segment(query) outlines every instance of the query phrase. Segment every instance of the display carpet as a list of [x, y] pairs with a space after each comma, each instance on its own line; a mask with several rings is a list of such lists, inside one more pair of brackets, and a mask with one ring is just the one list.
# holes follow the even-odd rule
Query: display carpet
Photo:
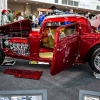
[[[91, 69], [88, 64], [78, 65], [74, 65], [70, 67], [62, 72], [54, 76], [51, 76], [50, 73], [50, 66], [48, 65], [29, 65], [29, 61], [21, 60], [17, 59], [15, 65], [11, 66], [0, 66], [0, 91], [13, 90], [34, 90], [47, 89], [47, 94], [48, 100], [78, 100], [79, 96], [79, 90], [84, 90], [100, 92], [100, 79], [96, 79], [93, 75], [93, 73]], [[4, 70], [8, 68], [21, 68], [30, 70], [31, 69], [35, 71], [36, 70], [42, 70], [43, 72], [42, 76], [41, 76], [40, 80], [28, 79], [20, 78], [16, 78], [11, 75], [5, 74], [3, 74]]]

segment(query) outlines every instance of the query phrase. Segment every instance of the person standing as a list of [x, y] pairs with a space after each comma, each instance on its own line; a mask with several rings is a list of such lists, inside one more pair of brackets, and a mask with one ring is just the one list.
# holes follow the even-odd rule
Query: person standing
[[38, 25], [38, 21], [39, 23], [38, 18], [38, 16], [36, 16], [35, 23], [35, 27], [39, 26]]
[[70, 9], [69, 13], [72, 14], [74, 13], [73, 9]]
[[23, 20], [24, 20], [23, 13], [24, 12], [19, 12], [18, 15], [18, 21]]
[[74, 13], [73, 9], [70, 9], [67, 14], [73, 14]]
[[8, 10], [4, 9], [2, 11], [1, 24], [1, 25], [5, 25], [9, 23], [10, 21], [8, 19], [7, 15], [7, 11]]
[[10, 22], [14, 22], [14, 16], [11, 10], [9, 8], [8, 10], [8, 14], [7, 15], [8, 19]]
[[26, 19], [27, 17], [29, 20], [29, 16], [25, 10], [24, 18]]
[[37, 27], [35, 25], [36, 18], [36, 14], [35, 12], [32, 16], [32, 28], [33, 28]]
[[45, 17], [45, 16], [41, 11], [38, 19], [40, 27], [41, 25], [42, 27], [42, 23]]
[[[73, 14], [74, 13], [73, 9], [70, 9], [67, 14]], [[63, 25], [68, 25], [72, 23], [68, 21], [63, 23], [65, 24]]]

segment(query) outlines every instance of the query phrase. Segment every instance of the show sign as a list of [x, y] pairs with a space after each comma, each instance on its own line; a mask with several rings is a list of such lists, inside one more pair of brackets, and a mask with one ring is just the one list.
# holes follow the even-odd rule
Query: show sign
[[41, 11], [48, 12], [53, 12], [53, 10], [51, 9], [49, 9], [37, 8], [37, 11]]
[[80, 0], [79, 3], [79, 8], [90, 9], [91, 9], [91, 0]]

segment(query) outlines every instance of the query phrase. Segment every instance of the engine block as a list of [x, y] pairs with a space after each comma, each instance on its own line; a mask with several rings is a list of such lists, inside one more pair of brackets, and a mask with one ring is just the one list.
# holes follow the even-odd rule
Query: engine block
[[9, 38], [7, 41], [6, 39], [4, 43], [6, 47], [10, 49], [13, 53], [20, 55], [27, 56], [29, 55], [29, 48], [28, 39], [26, 38]]

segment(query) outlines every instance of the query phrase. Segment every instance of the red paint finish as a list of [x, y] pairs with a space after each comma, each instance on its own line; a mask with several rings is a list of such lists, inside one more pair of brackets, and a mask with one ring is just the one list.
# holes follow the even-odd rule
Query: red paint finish
[[8, 32], [15, 32], [13, 31], [17, 32], [15, 31], [25, 30], [30, 31], [31, 29], [31, 27], [29, 19], [25, 19], [27, 20], [23, 20], [19, 21], [9, 24], [2, 26], [0, 26], [0, 31], [5, 33]]
[[41, 42], [41, 37], [39, 33], [37, 32], [35, 32], [31, 31], [29, 35], [29, 41], [30, 45], [29, 43], [30, 47], [30, 57], [33, 58], [38, 58], [39, 56], [39, 50]]
[[[80, 42], [79, 39], [79, 32], [76, 32], [72, 34], [70, 34], [64, 38], [62, 38], [59, 40], [58, 40], [60, 36], [61, 33], [59, 33], [60, 29], [67, 28], [68, 26], [61, 26], [63, 27], [59, 27], [56, 32], [56, 36], [55, 43], [56, 44], [54, 48], [54, 52], [52, 64], [50, 72], [53, 76], [54, 75], [58, 73], [67, 68], [73, 64], [76, 58], [76, 57], [75, 53], [76, 54], [78, 53], [79, 43]], [[69, 25], [69, 27], [70, 26], [72, 25]], [[75, 24], [71, 24], [73, 25]]]
[[[89, 50], [94, 46], [98, 44], [100, 44], [100, 35], [99, 34], [91, 33], [93, 34], [81, 35], [80, 50], [79, 48], [80, 52], [80, 56], [79, 60], [83, 62], [85, 62], [87, 58], [86, 58]], [[83, 48], [84, 48], [84, 49], [83, 50]]]
[[46, 52], [53, 52], [53, 49], [45, 48], [41, 48], [40, 51], [41, 53]]
[[24, 44], [28, 43], [28, 39], [24, 38], [20, 38], [18, 37], [16, 38], [11, 38], [10, 37], [9, 42], [20, 43], [26, 43]]

